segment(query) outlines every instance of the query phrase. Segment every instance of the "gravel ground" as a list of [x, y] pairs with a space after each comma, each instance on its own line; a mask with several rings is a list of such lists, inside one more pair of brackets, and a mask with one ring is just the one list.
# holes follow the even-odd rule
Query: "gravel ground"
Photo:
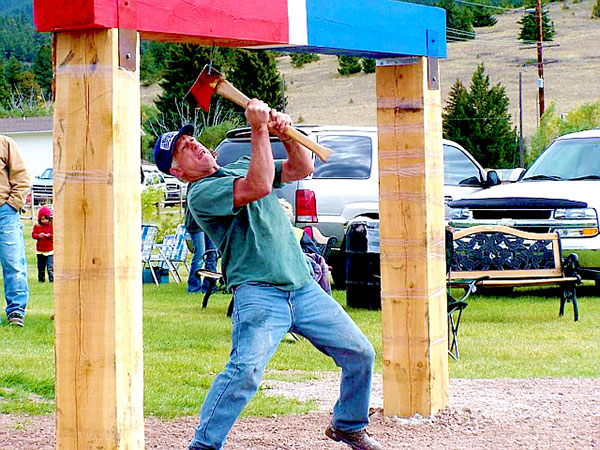
[[[381, 414], [382, 396], [381, 376], [375, 376], [372, 399], [373, 416], [369, 430], [387, 449], [522, 449], [600, 449], [600, 379], [539, 379], [451, 380], [449, 406], [434, 417], [405, 419], [385, 417]], [[240, 420], [231, 432], [225, 450], [259, 449], [271, 450], [280, 449], [313, 450], [318, 449], [343, 449], [348, 447], [327, 439], [323, 433], [328, 423], [338, 387], [339, 375], [331, 373], [316, 381], [294, 383], [268, 380], [263, 383], [264, 393], [318, 400], [320, 406], [319, 411], [306, 415], [270, 418], [251, 418]], [[0, 450], [55, 449], [55, 425], [53, 416], [28, 417], [19, 415], [0, 415]], [[195, 416], [166, 422], [152, 417], [145, 420], [146, 449], [185, 449], [196, 422]]]

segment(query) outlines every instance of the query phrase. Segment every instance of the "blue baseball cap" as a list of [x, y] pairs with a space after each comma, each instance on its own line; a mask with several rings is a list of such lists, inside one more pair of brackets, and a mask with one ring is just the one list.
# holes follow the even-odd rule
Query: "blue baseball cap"
[[179, 131], [173, 131], [161, 134], [153, 147], [155, 164], [159, 170], [166, 174], [171, 174], [170, 171], [174, 149], [177, 141], [180, 136], [185, 135], [193, 136], [194, 132], [194, 125], [188, 124], [182, 127]]

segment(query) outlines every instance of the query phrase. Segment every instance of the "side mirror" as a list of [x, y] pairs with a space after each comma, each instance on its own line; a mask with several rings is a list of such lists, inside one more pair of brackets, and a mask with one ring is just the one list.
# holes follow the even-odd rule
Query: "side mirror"
[[501, 184], [501, 182], [500, 178], [498, 174], [495, 170], [488, 170], [486, 174], [486, 178], [485, 185], [486, 187], [490, 187], [495, 186]]

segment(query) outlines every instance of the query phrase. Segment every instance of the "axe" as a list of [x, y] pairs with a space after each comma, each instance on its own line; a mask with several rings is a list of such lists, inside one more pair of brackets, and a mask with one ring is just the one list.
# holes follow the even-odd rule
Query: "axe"
[[[251, 100], [231, 84], [219, 72], [207, 65], [203, 69], [184, 98], [191, 100], [192, 96], [198, 106], [205, 111], [209, 110], [212, 94], [215, 93], [229, 100], [245, 109]], [[285, 132], [288, 137], [309, 149], [318, 156], [324, 163], [329, 157], [331, 150], [318, 144], [296, 129], [292, 127], [288, 127]]]

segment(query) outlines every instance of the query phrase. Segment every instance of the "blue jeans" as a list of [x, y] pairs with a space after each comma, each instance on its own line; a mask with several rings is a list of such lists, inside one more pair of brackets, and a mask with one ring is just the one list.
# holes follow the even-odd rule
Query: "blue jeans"
[[190, 266], [190, 274], [189, 272], [187, 291], [189, 293], [195, 293], [206, 292], [208, 285], [208, 279], [205, 278], [203, 282], [200, 277], [195, 274], [198, 269], [203, 268], [215, 272], [217, 268], [216, 257], [216, 252], [212, 251], [206, 254], [206, 260], [202, 259], [206, 251], [216, 249], [215, 245], [205, 232], [200, 231], [196, 233], [190, 233], [193, 243], [195, 251], [192, 258]]
[[6, 203], [0, 207], [0, 262], [2, 266], [4, 285], [4, 291], [7, 305], [6, 310], [7, 316], [14, 312], [18, 312], [24, 316], [28, 301], [29, 295], [29, 290], [27, 278], [27, 264], [25, 254], [25, 246], [23, 234], [23, 226], [20, 220], [19, 213], [11, 206]]
[[230, 359], [225, 368], [215, 379], [201, 409], [199, 422], [189, 449], [221, 449], [230, 430], [243, 409], [257, 391], [265, 368], [285, 334], [290, 331], [303, 335], [316, 347], [325, 354], [332, 357], [342, 371], [340, 395], [333, 409], [333, 423], [336, 428], [348, 432], [358, 431], [367, 426], [373, 368], [375, 354], [371, 344], [341, 306], [312, 280], [308, 285], [295, 291], [284, 291], [270, 285], [261, 283], [246, 283], [236, 288], [234, 294], [232, 345]]

